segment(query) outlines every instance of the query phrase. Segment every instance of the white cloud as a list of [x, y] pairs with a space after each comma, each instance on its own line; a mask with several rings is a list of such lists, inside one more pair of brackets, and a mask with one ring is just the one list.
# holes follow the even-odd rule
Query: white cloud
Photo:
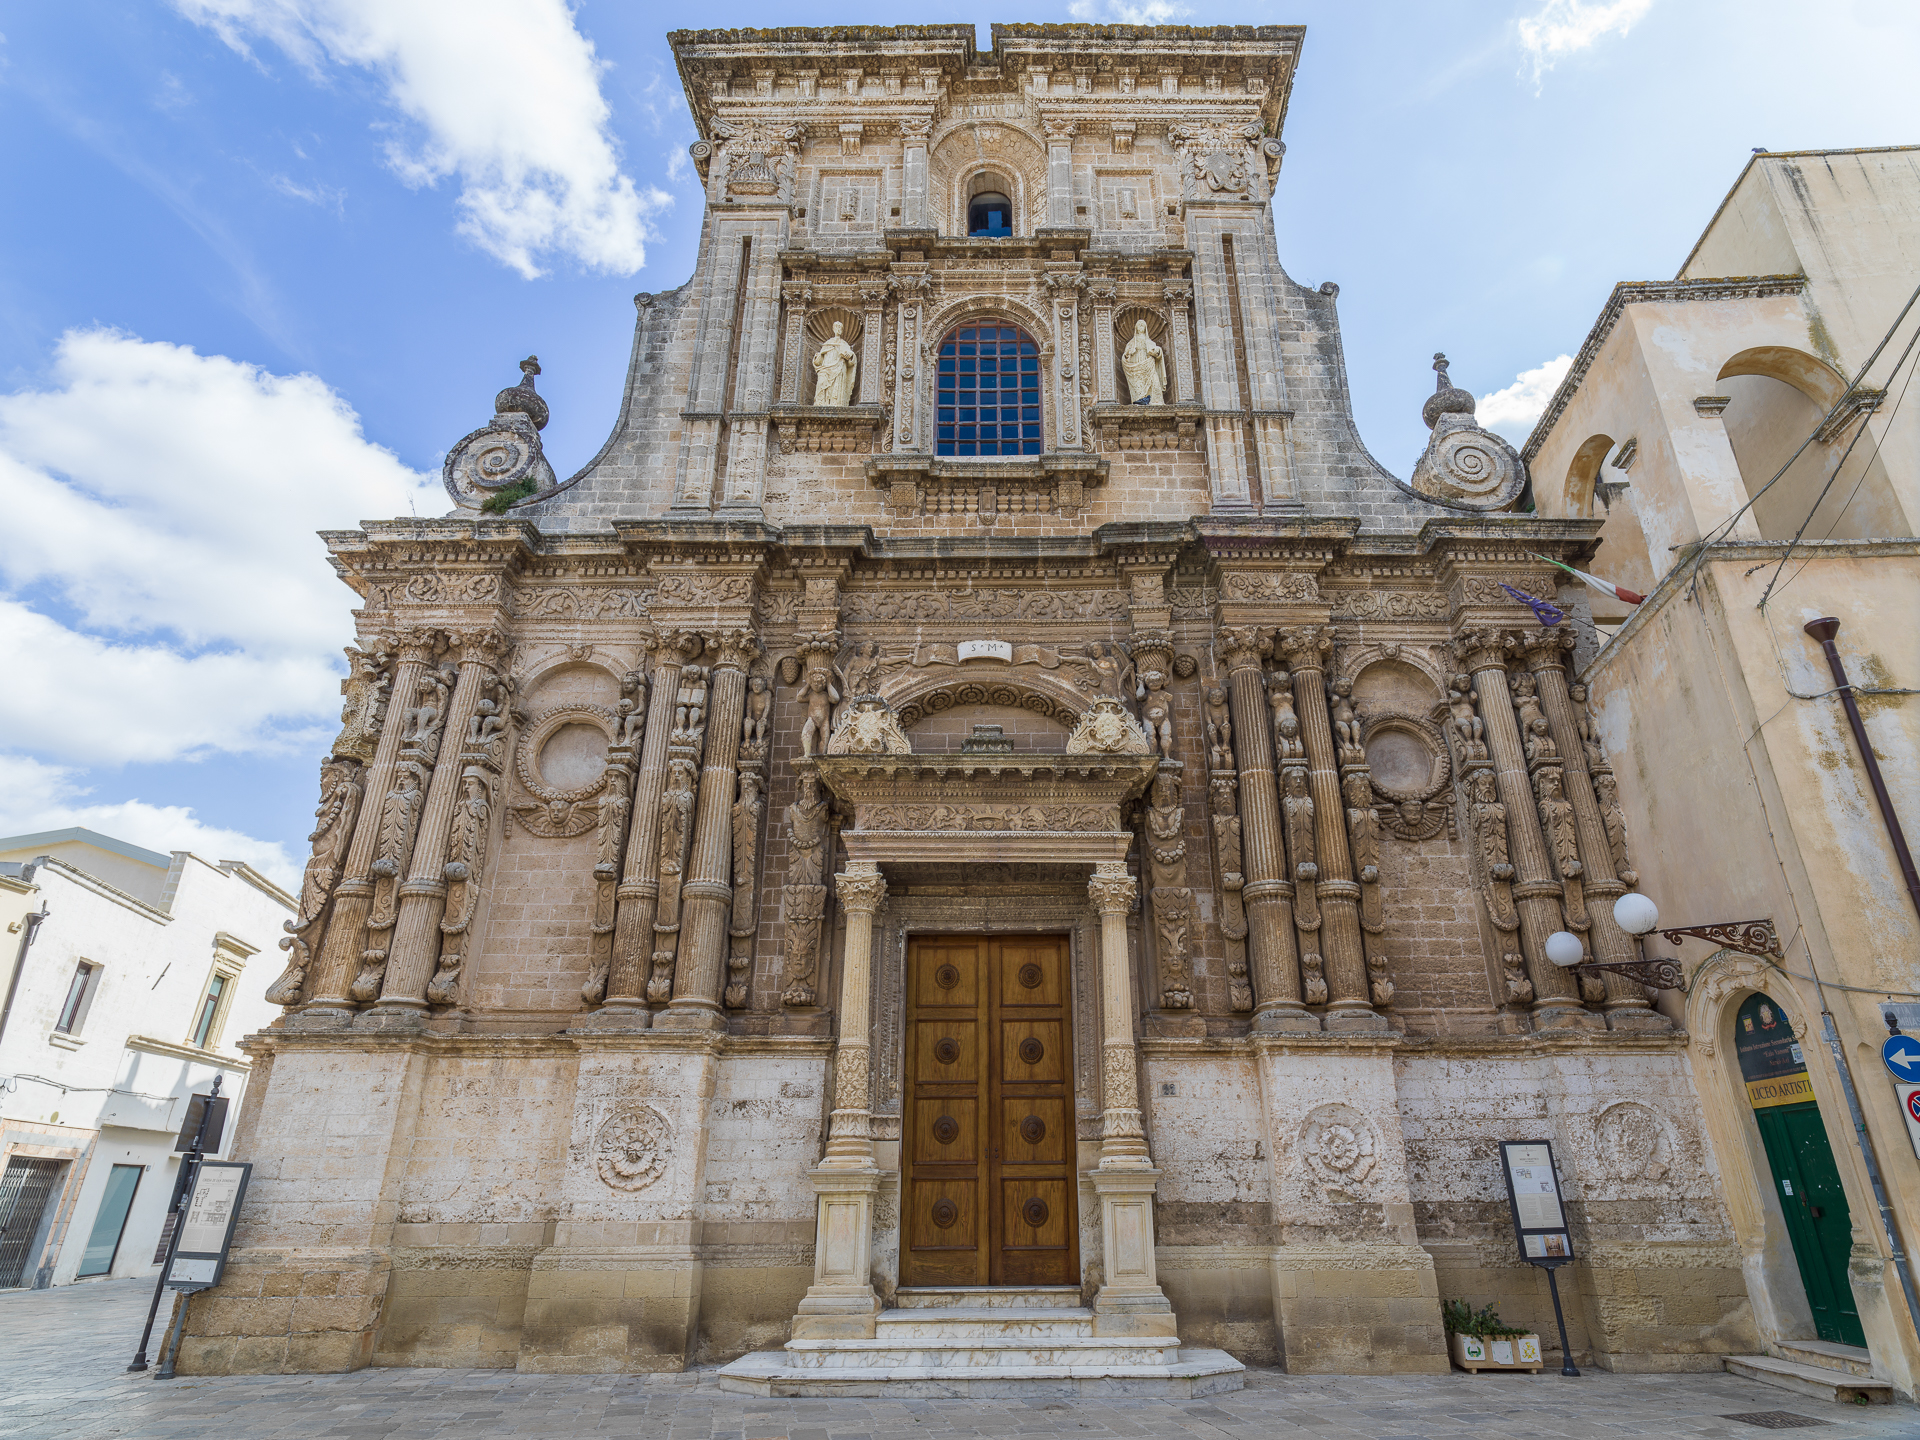
[[301, 868], [279, 844], [256, 839], [241, 832], [208, 825], [198, 820], [189, 806], [157, 806], [135, 799], [112, 803], [88, 803], [92, 790], [80, 786], [76, 771], [23, 757], [0, 754], [0, 835], [12, 836], [82, 826], [130, 843], [158, 851], [191, 850], [207, 859], [244, 861], [285, 888], [297, 889]]
[[1535, 368], [1521, 372], [1513, 384], [1478, 398], [1476, 414], [1478, 423], [1519, 443], [1531, 430], [1571, 368], [1572, 356], [1563, 354]]
[[1173, 0], [1072, 0], [1068, 10], [1075, 19], [1085, 22], [1143, 25], [1157, 25], [1170, 23], [1192, 13], [1191, 7]]
[[643, 266], [647, 214], [671, 203], [671, 196], [621, 174], [593, 45], [576, 27], [564, 0], [173, 0], [183, 16], [214, 31], [234, 49], [250, 56], [249, 39], [267, 39], [319, 79], [327, 63], [371, 69], [385, 82], [391, 103], [423, 132], [415, 145], [396, 140], [387, 146], [388, 161], [405, 182], [416, 187], [459, 176], [459, 230], [486, 252], [530, 278], [541, 274], [540, 257], [563, 254], [594, 270], [625, 275]]
[[312, 746], [337, 702], [338, 649], [351, 635], [350, 596], [334, 575], [314, 530], [347, 526], [362, 518], [444, 509], [437, 485], [364, 437], [353, 409], [312, 375], [279, 376], [230, 359], [104, 329], [66, 334], [56, 351], [51, 388], [0, 396], [0, 491], [8, 495], [8, 520], [0, 535], [0, 669], [0, 733], [21, 749], [99, 764], [169, 760], [215, 751], [268, 751]]
[[338, 216], [344, 213], [345, 189], [319, 184], [303, 185], [283, 174], [276, 173], [269, 178], [269, 184], [281, 194], [332, 211]]
[[1653, 0], [1546, 0], [1534, 14], [1517, 21], [1518, 36], [1531, 67], [1532, 78], [1537, 90], [1544, 72], [1562, 58], [1587, 49], [1609, 34], [1624, 36], [1650, 10]]

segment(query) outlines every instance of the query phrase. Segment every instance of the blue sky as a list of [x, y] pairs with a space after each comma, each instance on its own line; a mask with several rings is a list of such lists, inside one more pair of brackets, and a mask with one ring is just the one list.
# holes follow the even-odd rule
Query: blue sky
[[[5, 12], [0, 81], [10, 180], [0, 234], [0, 645], [0, 834], [86, 823], [142, 844], [250, 860], [287, 880], [296, 872], [351, 616], [313, 531], [447, 505], [436, 476], [445, 448], [490, 415], [490, 397], [537, 351], [553, 416], [546, 449], [563, 475], [591, 457], [614, 419], [638, 290], [670, 290], [690, 275], [701, 204], [684, 148], [694, 138], [663, 34], [695, 17], [663, 6], [552, 0], [72, 0]], [[1361, 433], [1383, 462], [1405, 476], [1425, 439], [1418, 415], [1438, 349], [1504, 430], [1522, 436], [1616, 280], [1671, 276], [1752, 151], [1914, 142], [1920, 11], [1911, 1], [1511, 0], [1507, 3], [1223, 5], [1078, 0], [1011, 11], [947, 7], [916, 18], [1025, 22], [1301, 23], [1309, 27], [1285, 132], [1289, 148], [1275, 204], [1282, 262], [1303, 283], [1335, 280]], [[898, 7], [844, 2], [814, 13], [761, 3], [708, 7], [704, 24], [891, 23]]]

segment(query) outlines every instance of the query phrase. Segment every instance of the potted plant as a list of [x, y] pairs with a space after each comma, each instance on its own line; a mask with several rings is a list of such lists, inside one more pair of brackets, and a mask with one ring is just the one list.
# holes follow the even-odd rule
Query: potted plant
[[1542, 1368], [1541, 1347], [1538, 1334], [1507, 1325], [1500, 1319], [1495, 1306], [1489, 1305], [1476, 1311], [1465, 1300], [1443, 1301], [1442, 1315], [1454, 1364], [1475, 1374], [1484, 1369], [1503, 1370], [1525, 1370], [1538, 1374]]

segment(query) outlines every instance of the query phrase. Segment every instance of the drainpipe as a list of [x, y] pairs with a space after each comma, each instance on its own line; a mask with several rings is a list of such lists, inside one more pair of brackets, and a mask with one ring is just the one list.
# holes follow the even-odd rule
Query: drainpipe
[[[26, 957], [40, 925], [48, 917], [45, 899], [40, 912], [29, 912], [22, 916], [22, 934], [17, 949], [5, 996], [4, 1004], [0, 1006], [0, 1041], [4, 1041], [4, 1035], [24, 969]], [[21, 867], [21, 880], [31, 883], [39, 861]]]
[[[1835, 1061], [1870, 1182], [1915, 1333], [1920, 1339], [1920, 1300], [1869, 1135], [1850, 1066], [1818, 976], [1818, 968], [1809, 945], [1808, 958], [1820, 1000], [1825, 1038]], [[1836, 617], [1824, 617], [1810, 622], [1802, 628], [1822, 645], [1891, 842], [1916, 910], [1920, 912], [1920, 879], [1874, 753], [1863, 725], [1844, 664], [1833, 641], [1841, 625]]]

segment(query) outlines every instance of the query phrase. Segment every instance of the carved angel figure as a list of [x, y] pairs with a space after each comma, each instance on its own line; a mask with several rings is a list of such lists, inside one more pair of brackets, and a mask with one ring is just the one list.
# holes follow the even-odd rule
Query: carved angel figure
[[1626, 819], [1618, 798], [1618, 782], [1612, 774], [1603, 772], [1593, 777], [1613, 865], [1617, 878], [1629, 886], [1637, 885], [1638, 878], [1629, 858], [1627, 847]]
[[811, 772], [801, 775], [797, 799], [787, 807], [788, 854], [785, 881], [790, 886], [817, 886], [822, 884], [827, 802], [820, 796], [818, 777]]
[[1496, 778], [1491, 768], [1480, 768], [1473, 773], [1469, 782], [1472, 830], [1491, 879], [1498, 881], [1511, 881], [1515, 872], [1509, 857], [1506, 806], [1499, 800]]
[[1284, 771], [1282, 806], [1288, 853], [1293, 860], [1295, 880], [1301, 882], [1312, 882], [1318, 879], [1317, 855], [1314, 825], [1314, 802], [1309, 792], [1309, 778], [1305, 767], [1293, 766]]
[[1484, 723], [1475, 711], [1475, 695], [1470, 676], [1463, 673], [1452, 676], [1449, 689], [1449, 706], [1452, 717], [1451, 724], [1459, 751], [1459, 759], [1463, 760], [1488, 758], [1484, 738]]
[[1095, 673], [1098, 693], [1116, 700], [1124, 699], [1124, 686], [1131, 669], [1131, 661], [1126, 651], [1117, 642], [1093, 641], [1086, 645], [1087, 662]]
[[1219, 771], [1232, 771], [1235, 763], [1232, 748], [1232, 728], [1227, 690], [1224, 686], [1216, 685], [1209, 689], [1205, 698], [1205, 708], [1208, 731], [1210, 768]]
[[753, 675], [748, 678], [744, 709], [742, 738], [744, 744], [764, 746], [766, 742], [772, 698], [770, 682], [764, 675]]
[[1271, 710], [1277, 764], [1304, 758], [1305, 750], [1294, 702], [1289, 672], [1278, 668], [1269, 683], [1268, 703]]
[[1158, 669], [1141, 671], [1139, 678], [1144, 692], [1141, 703], [1143, 719], [1148, 736], [1162, 757], [1170, 760], [1175, 758], [1172, 713], [1172, 698], [1166, 687], [1168, 676]]
[[1122, 354], [1122, 368], [1128, 383], [1132, 404], [1163, 404], [1167, 381], [1163, 350], [1150, 337], [1146, 320], [1139, 320]]
[[802, 700], [806, 707], [806, 716], [800, 736], [802, 757], [809, 757], [822, 753], [831, 731], [833, 709], [841, 701], [841, 693], [835, 684], [833, 672], [826, 664], [815, 664], [806, 670], [801, 682]]
[[833, 321], [831, 335], [813, 355], [812, 363], [817, 375], [814, 406], [846, 406], [850, 404], [858, 364], [855, 352], [843, 337], [844, 322]]

